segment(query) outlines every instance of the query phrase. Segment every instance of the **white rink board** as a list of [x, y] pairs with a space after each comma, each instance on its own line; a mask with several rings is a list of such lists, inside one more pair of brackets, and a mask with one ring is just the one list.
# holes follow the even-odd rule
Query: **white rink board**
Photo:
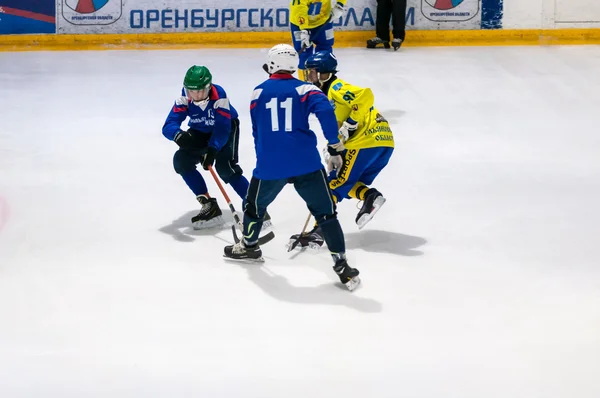
[[[87, 33], [148, 33], [171, 32], [227, 32], [231, 31], [248, 32], [285, 31], [289, 29], [289, 0], [284, 0], [161, 0], [109, 0], [105, 3], [101, 0], [97, 1], [100, 8], [96, 11], [78, 9], [78, 0], [57, 0], [57, 32], [66, 34]], [[481, 29], [481, 0], [464, 0], [456, 6], [446, 10], [434, 8], [437, 0], [409, 0], [407, 10], [407, 29], [427, 30], [448, 29]], [[335, 22], [336, 30], [374, 30], [376, 11], [376, 0], [350, 0], [348, 6], [348, 11], [344, 17]]]

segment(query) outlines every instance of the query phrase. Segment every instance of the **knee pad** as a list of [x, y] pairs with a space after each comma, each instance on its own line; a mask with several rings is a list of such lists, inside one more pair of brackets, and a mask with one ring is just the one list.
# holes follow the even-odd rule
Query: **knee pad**
[[196, 169], [196, 162], [191, 158], [189, 154], [184, 151], [180, 149], [180, 150], [176, 151], [173, 158], [173, 163], [174, 169], [176, 173], [181, 175], [187, 172], [192, 171]]
[[216, 160], [215, 165], [216, 170], [223, 182], [227, 184], [237, 175], [242, 175], [242, 171], [239, 165], [230, 161], [225, 161], [221, 162], [217, 161]]

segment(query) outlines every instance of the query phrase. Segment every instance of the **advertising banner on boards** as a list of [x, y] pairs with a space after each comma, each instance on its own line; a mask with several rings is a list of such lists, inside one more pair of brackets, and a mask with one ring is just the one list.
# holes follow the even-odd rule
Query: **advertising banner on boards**
[[[289, 0], [56, 0], [58, 33], [147, 33], [170, 32], [220, 32], [285, 31], [289, 29]], [[427, 30], [446, 29], [481, 29], [481, 0], [408, 0], [406, 17], [407, 29]], [[337, 30], [374, 30], [376, 11], [376, 0], [349, 0], [347, 14], [333, 23]]]

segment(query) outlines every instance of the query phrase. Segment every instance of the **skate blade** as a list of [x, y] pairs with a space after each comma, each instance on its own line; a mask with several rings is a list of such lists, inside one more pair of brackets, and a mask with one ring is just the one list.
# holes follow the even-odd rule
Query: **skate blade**
[[200, 230], [212, 228], [220, 225], [224, 224], [223, 216], [219, 216], [214, 218], [207, 221], [197, 221], [192, 224], [194, 230]]
[[358, 275], [357, 277], [354, 277], [349, 281], [345, 283], [344, 284], [349, 291], [353, 291], [361, 284], [361, 280]]
[[263, 263], [265, 262], [264, 257], [254, 258], [234, 258], [223, 255], [224, 259], [228, 261], [239, 263]]
[[386, 199], [382, 196], [381, 196], [376, 199], [375, 200], [373, 204], [373, 209], [371, 213], [365, 214], [359, 218], [357, 222], [358, 228], [361, 229], [370, 221], [383, 205], [386, 201]]

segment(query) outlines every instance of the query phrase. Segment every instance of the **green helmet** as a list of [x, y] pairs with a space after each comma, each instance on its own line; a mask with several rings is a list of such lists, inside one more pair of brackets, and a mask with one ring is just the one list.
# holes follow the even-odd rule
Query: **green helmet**
[[205, 88], [212, 83], [212, 76], [209, 70], [204, 66], [199, 66], [195, 65], [189, 68], [185, 76], [183, 85], [186, 89], [193, 90], [200, 90]]

